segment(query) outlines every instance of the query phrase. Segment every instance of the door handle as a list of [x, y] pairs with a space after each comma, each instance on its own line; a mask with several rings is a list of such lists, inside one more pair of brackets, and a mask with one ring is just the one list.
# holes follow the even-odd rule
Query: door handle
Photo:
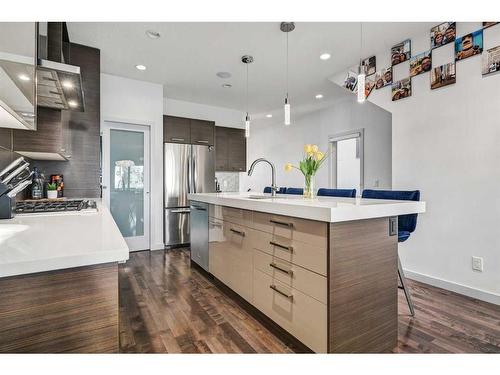
[[243, 237], [245, 237], [245, 232], [236, 230], [232, 228], [230, 228], [230, 231], [234, 233]]
[[210, 143], [209, 142], [208, 140], [196, 140], [197, 143], [206, 144]]
[[190, 212], [190, 210], [173, 210], [170, 212], [174, 213], [181, 214], [189, 214]]
[[171, 139], [172, 141], [181, 142], [185, 141], [185, 139], [183, 138], [178, 138], [172, 137]]

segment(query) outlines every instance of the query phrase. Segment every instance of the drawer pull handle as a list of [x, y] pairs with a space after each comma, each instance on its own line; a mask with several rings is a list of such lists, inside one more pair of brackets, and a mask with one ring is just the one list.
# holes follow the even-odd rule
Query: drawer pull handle
[[270, 285], [270, 288], [281, 295], [291, 300], [293, 300], [293, 295], [289, 294], [286, 293], [280, 290], [274, 285]]
[[271, 219], [270, 221], [271, 223], [279, 225], [284, 226], [291, 228], [293, 228], [293, 223], [288, 222], [287, 224], [287, 222], [283, 222]]
[[245, 237], [245, 232], [239, 231], [232, 228], [230, 228], [230, 231], [234, 233], [243, 237]]
[[181, 142], [185, 141], [185, 139], [183, 138], [178, 138], [172, 137], [171, 139], [172, 141]]
[[270, 241], [269, 243], [274, 246], [287, 250], [291, 252], [293, 252], [293, 248], [292, 246], [288, 246], [282, 245], [273, 241]]
[[203, 144], [207, 144], [210, 142], [207, 140], [198, 140], [195, 142]]
[[196, 210], [203, 211], [207, 211], [207, 209], [203, 207], [197, 206], [190, 206]]
[[277, 270], [287, 274], [291, 276], [293, 275], [293, 271], [291, 269], [289, 270], [279, 267], [278, 265], [274, 263], [270, 263], [269, 266]]

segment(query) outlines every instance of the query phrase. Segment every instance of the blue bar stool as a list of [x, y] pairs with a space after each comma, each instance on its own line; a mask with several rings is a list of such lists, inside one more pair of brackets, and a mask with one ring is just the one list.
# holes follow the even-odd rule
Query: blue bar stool
[[303, 195], [303, 188], [286, 188], [285, 194], [296, 195]]
[[323, 196], [340, 197], [355, 198], [356, 196], [356, 189], [334, 189], [320, 188], [317, 193], [317, 196]]
[[[370, 190], [368, 189], [363, 191], [362, 198], [398, 200], [403, 200], [420, 201], [420, 190], [410, 191], [400, 191], [378, 190]], [[410, 237], [411, 233], [415, 231], [417, 222], [417, 214], [411, 214], [405, 215], [398, 216], [398, 242], [404, 242]], [[398, 275], [412, 316], [415, 316], [413, 302], [412, 302], [409, 289], [406, 284], [403, 270], [398, 253]]]
[[[277, 192], [279, 194], [285, 194], [286, 188], [287, 187], [280, 187]], [[267, 193], [270, 194], [272, 192], [271, 187], [265, 187], [263, 193]]]

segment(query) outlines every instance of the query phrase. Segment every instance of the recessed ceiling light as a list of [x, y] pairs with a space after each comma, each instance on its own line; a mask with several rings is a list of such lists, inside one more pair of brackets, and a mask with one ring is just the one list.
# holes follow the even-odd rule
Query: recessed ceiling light
[[136, 68], [137, 69], [141, 71], [142, 71], [146, 70], [146, 66], [140, 64], [135, 66]]
[[220, 78], [225, 79], [227, 79], [231, 77], [231, 73], [222, 71], [221, 72], [217, 72], [216, 75], [217, 76]]
[[73, 100], [69, 100], [68, 103], [69, 106], [73, 108], [78, 106], [77, 102]]
[[323, 98], [323, 95], [322, 94], [318, 94], [314, 97], [317, 99], [319, 99]]
[[28, 81], [31, 79], [25, 74], [21, 74], [17, 77], [21, 80], [24, 81]]
[[322, 60], [326, 60], [330, 59], [331, 55], [328, 53], [324, 53], [320, 55], [320, 59]]
[[267, 119], [268, 118], [272, 118], [274, 116], [271, 114], [266, 114]]
[[227, 83], [221, 85], [223, 86], [221, 87], [226, 88], [230, 88], [233, 86], [231, 84]]
[[72, 82], [68, 80], [62, 82], [62, 86], [69, 89], [73, 88], [74, 86]]
[[153, 39], [157, 39], [161, 37], [160, 33], [152, 30], [148, 30], [147, 32], [146, 30], [146, 34], [149, 38]]

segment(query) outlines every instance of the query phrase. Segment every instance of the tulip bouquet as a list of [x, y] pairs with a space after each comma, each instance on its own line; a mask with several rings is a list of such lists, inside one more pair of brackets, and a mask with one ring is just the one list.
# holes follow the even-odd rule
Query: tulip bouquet
[[299, 163], [298, 167], [288, 163], [285, 166], [285, 171], [289, 172], [294, 168], [301, 171], [304, 176], [305, 180], [304, 189], [304, 197], [310, 198], [314, 198], [314, 181], [316, 173], [323, 164], [326, 159], [326, 154], [320, 151], [317, 145], [306, 144], [304, 147], [304, 158]]

